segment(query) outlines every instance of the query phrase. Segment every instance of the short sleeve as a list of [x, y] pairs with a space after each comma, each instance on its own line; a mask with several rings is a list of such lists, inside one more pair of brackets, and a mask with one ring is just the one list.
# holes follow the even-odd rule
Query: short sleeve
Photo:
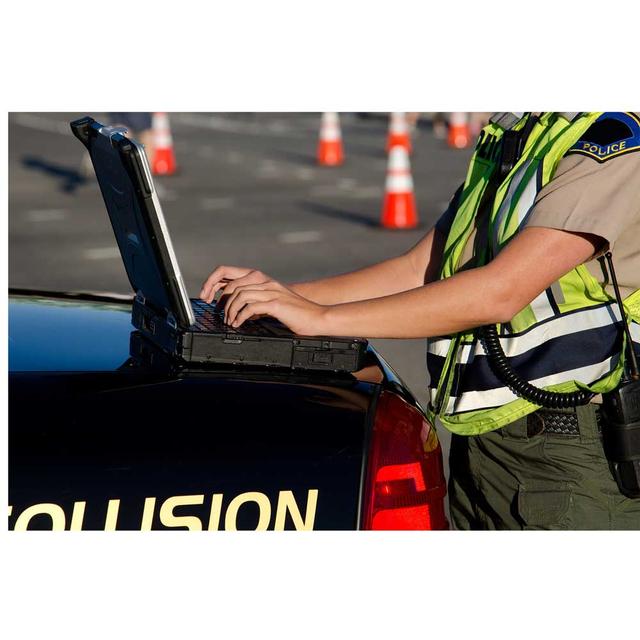
[[435, 227], [445, 238], [448, 235], [454, 220], [457, 210], [459, 199], [464, 185], [461, 184], [451, 199], [447, 208], [437, 221]]
[[524, 226], [530, 227], [546, 227], [580, 233], [588, 233], [603, 237], [611, 248], [624, 231], [640, 220], [640, 153], [634, 152], [607, 159], [605, 163], [585, 154], [575, 153], [566, 155], [560, 162], [553, 178], [537, 195], [532, 212]]

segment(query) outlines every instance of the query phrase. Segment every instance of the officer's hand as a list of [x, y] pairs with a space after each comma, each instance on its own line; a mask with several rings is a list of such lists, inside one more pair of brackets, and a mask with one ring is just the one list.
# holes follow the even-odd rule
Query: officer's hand
[[240, 286], [263, 284], [269, 282], [274, 282], [273, 279], [260, 271], [248, 268], [231, 266], [218, 266], [210, 275], [203, 284], [199, 297], [203, 300], [210, 304], [219, 290], [224, 290], [224, 296], [228, 298]]
[[[327, 333], [326, 313], [329, 307], [317, 304], [299, 295], [280, 283], [271, 279], [257, 284], [238, 284], [247, 277], [233, 281], [224, 290], [225, 304], [225, 322], [234, 327], [238, 327], [246, 320], [264, 315], [268, 315], [275, 318], [290, 328], [294, 333], [308, 335], [322, 335]], [[232, 293], [228, 293], [227, 288], [233, 285], [234, 289]]]

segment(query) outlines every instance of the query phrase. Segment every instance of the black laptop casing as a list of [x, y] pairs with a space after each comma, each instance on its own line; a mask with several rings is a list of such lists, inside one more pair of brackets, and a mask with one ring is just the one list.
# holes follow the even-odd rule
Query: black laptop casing
[[[188, 362], [267, 366], [302, 369], [352, 372], [362, 368], [367, 347], [367, 339], [344, 337], [306, 337], [283, 331], [280, 324], [267, 318], [257, 322], [265, 325], [265, 336], [258, 331], [244, 331], [242, 326], [234, 332], [212, 333], [198, 329], [194, 324], [194, 315], [180, 272], [144, 153], [140, 146], [127, 138], [123, 129], [103, 126], [89, 116], [70, 123], [73, 133], [85, 146], [89, 152], [129, 280], [136, 294], [132, 309], [132, 324], [144, 336], [171, 356]], [[268, 326], [280, 326], [275, 336], [269, 334]]]

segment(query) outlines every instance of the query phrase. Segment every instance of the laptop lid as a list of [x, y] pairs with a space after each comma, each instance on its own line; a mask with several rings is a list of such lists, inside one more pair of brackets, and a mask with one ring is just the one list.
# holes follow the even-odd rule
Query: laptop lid
[[119, 127], [106, 127], [90, 117], [86, 117], [71, 123], [72, 132], [87, 148], [91, 158], [129, 281], [137, 296], [176, 325], [184, 329], [194, 324], [194, 317], [159, 201], [154, 187], [148, 162], [142, 145], [126, 137], [126, 129]]

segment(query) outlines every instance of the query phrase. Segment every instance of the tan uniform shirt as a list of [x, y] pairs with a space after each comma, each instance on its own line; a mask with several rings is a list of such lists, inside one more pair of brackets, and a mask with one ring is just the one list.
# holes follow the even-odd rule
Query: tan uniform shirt
[[[640, 288], [640, 151], [635, 151], [601, 163], [587, 156], [575, 154], [568, 155], [561, 160], [553, 178], [537, 195], [534, 208], [525, 227], [545, 227], [600, 236], [607, 242], [612, 253], [614, 266], [623, 298]], [[600, 263], [594, 259], [585, 264], [600, 283], [606, 282]], [[607, 287], [608, 293], [613, 294], [613, 288]]]
[[[545, 227], [600, 236], [607, 243], [612, 252], [614, 266], [623, 298], [640, 288], [640, 151], [635, 151], [600, 162], [586, 155], [570, 154], [561, 159], [554, 177], [537, 195], [532, 212], [524, 227]], [[455, 214], [455, 196], [450, 207], [441, 217], [436, 226], [441, 233], [447, 234]], [[600, 283], [611, 282], [606, 277], [596, 256], [585, 265]], [[469, 268], [474, 266], [471, 262], [475, 230], [467, 243], [461, 259], [462, 268]], [[606, 290], [613, 296], [613, 288], [609, 285]], [[598, 256], [605, 251], [604, 245]]]

